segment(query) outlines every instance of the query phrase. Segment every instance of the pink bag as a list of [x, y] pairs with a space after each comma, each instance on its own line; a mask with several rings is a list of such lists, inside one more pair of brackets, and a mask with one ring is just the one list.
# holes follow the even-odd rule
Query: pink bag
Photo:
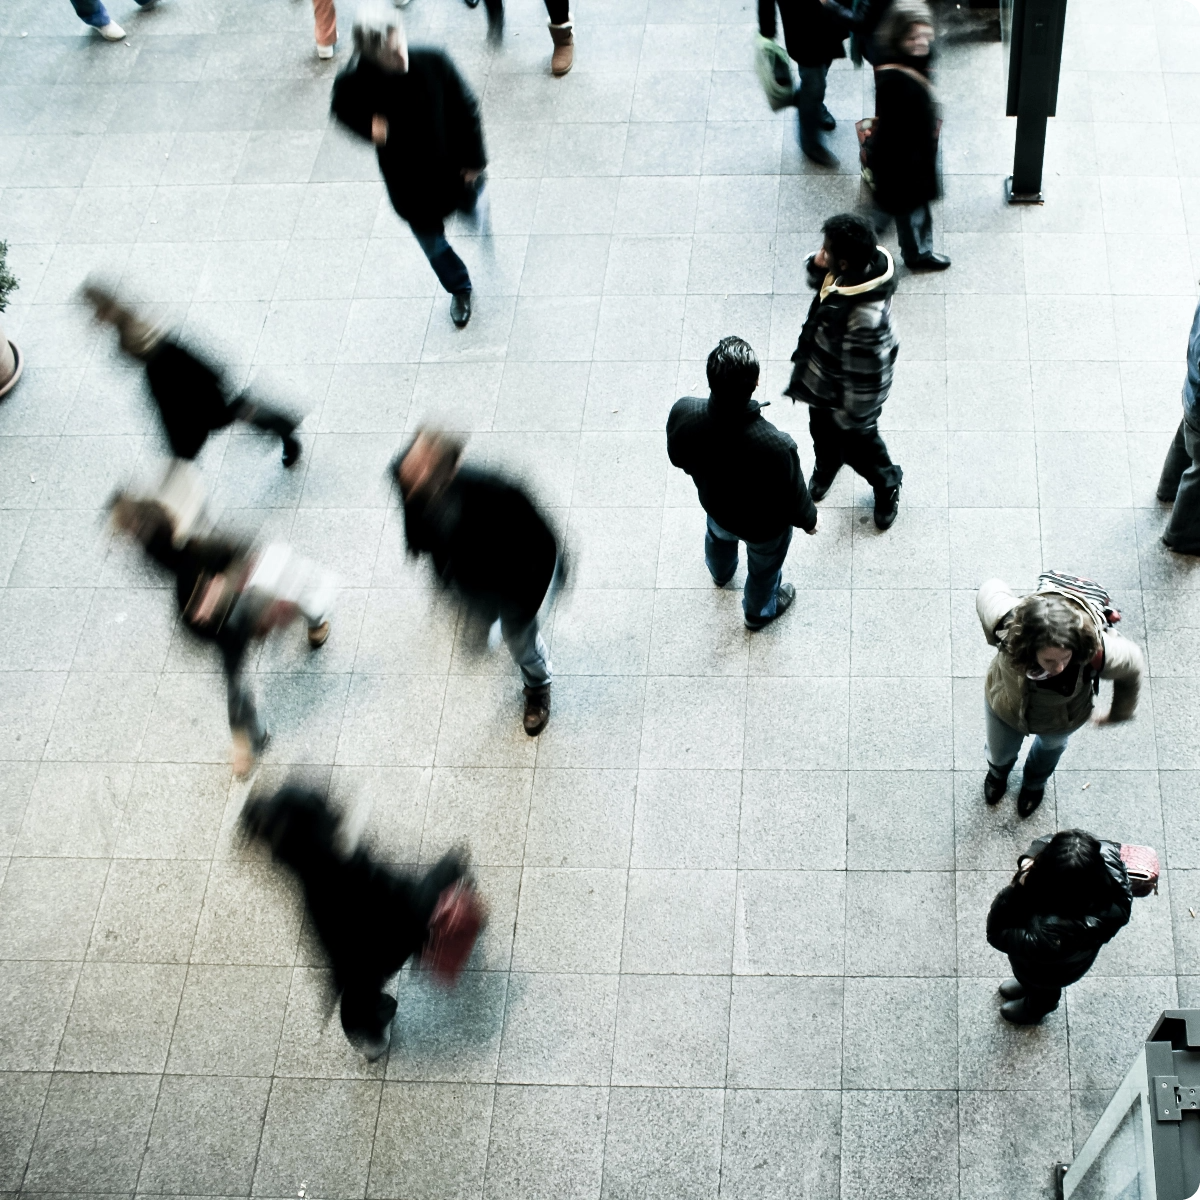
[[485, 921], [486, 909], [473, 885], [461, 880], [442, 891], [429, 921], [429, 936], [421, 955], [421, 962], [441, 982], [447, 985], [456, 983], [469, 957]]
[[1130, 883], [1132, 894], [1136, 897], [1144, 897], [1157, 892], [1160, 867], [1158, 856], [1153, 848], [1139, 845], [1121, 844], [1120, 857], [1126, 868]]

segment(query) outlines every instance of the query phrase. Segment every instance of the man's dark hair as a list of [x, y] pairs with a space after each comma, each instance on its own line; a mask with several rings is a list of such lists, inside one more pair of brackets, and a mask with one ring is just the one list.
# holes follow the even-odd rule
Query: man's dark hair
[[707, 359], [707, 377], [710, 389], [714, 396], [731, 399], [748, 399], [758, 382], [760, 371], [759, 361], [751, 346], [740, 337], [729, 336], [722, 339], [712, 351]]
[[861, 270], [868, 266], [875, 255], [877, 243], [874, 231], [864, 220], [854, 214], [842, 213], [829, 218], [823, 225], [823, 232], [833, 258], [837, 263], [846, 262], [848, 271]]

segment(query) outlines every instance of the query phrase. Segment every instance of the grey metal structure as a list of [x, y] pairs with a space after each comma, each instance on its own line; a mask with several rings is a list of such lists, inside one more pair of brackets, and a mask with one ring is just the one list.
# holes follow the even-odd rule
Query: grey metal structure
[[1059, 1200], [1200, 1200], [1200, 1009], [1164, 1010], [1112, 1100], [1073, 1162], [1056, 1170]]

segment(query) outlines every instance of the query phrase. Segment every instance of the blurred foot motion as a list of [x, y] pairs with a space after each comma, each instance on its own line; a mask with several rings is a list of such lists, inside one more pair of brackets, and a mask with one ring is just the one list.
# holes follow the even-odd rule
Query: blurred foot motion
[[252, 691], [243, 676], [242, 667], [250, 644], [302, 617], [307, 621], [309, 645], [314, 649], [324, 644], [330, 632], [329, 614], [337, 590], [332, 574], [279, 543], [255, 549], [247, 540], [213, 531], [179, 537], [170, 508], [158, 498], [139, 498], [122, 491], [109, 502], [114, 526], [140, 542], [149, 557], [174, 576], [177, 605], [185, 624], [200, 639], [215, 644], [221, 653], [227, 682], [228, 716], [233, 739], [233, 766], [239, 777], [249, 774], [270, 737], [259, 716]]
[[307, 909], [332, 968], [335, 988], [341, 997], [341, 1023], [348, 1039], [372, 1061], [387, 1051], [397, 1001], [383, 989], [409, 958], [415, 956], [443, 982], [454, 983], [471, 952], [485, 921], [485, 909], [467, 872], [465, 857], [451, 852], [421, 876], [374, 860], [364, 848], [343, 849], [339, 835], [340, 817], [321, 792], [289, 784], [272, 795], [251, 795], [240, 817], [244, 831], [270, 845], [274, 858], [294, 871], [304, 890]]

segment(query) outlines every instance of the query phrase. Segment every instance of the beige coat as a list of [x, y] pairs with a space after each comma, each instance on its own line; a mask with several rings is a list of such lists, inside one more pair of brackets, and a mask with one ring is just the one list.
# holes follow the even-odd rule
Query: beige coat
[[[1090, 669], [1081, 670], [1075, 692], [1068, 697], [1043, 689], [1036, 689], [1021, 667], [1016, 666], [1007, 654], [1000, 650], [992, 661], [985, 679], [985, 698], [990, 708], [1002, 721], [1023, 733], [1047, 733], [1072, 732], [1086, 723], [1091, 714], [1093, 702], [1092, 681], [1096, 673]], [[1116, 721], [1131, 719], [1135, 712], [1144, 668], [1143, 654], [1136, 645], [1111, 630], [1102, 633], [1104, 659], [1099, 676], [1114, 683], [1111, 718]], [[976, 609], [988, 643], [997, 647], [996, 627], [1019, 601], [1002, 580], [992, 579], [985, 582], [977, 592]], [[1031, 697], [1037, 710], [1030, 712]]]

